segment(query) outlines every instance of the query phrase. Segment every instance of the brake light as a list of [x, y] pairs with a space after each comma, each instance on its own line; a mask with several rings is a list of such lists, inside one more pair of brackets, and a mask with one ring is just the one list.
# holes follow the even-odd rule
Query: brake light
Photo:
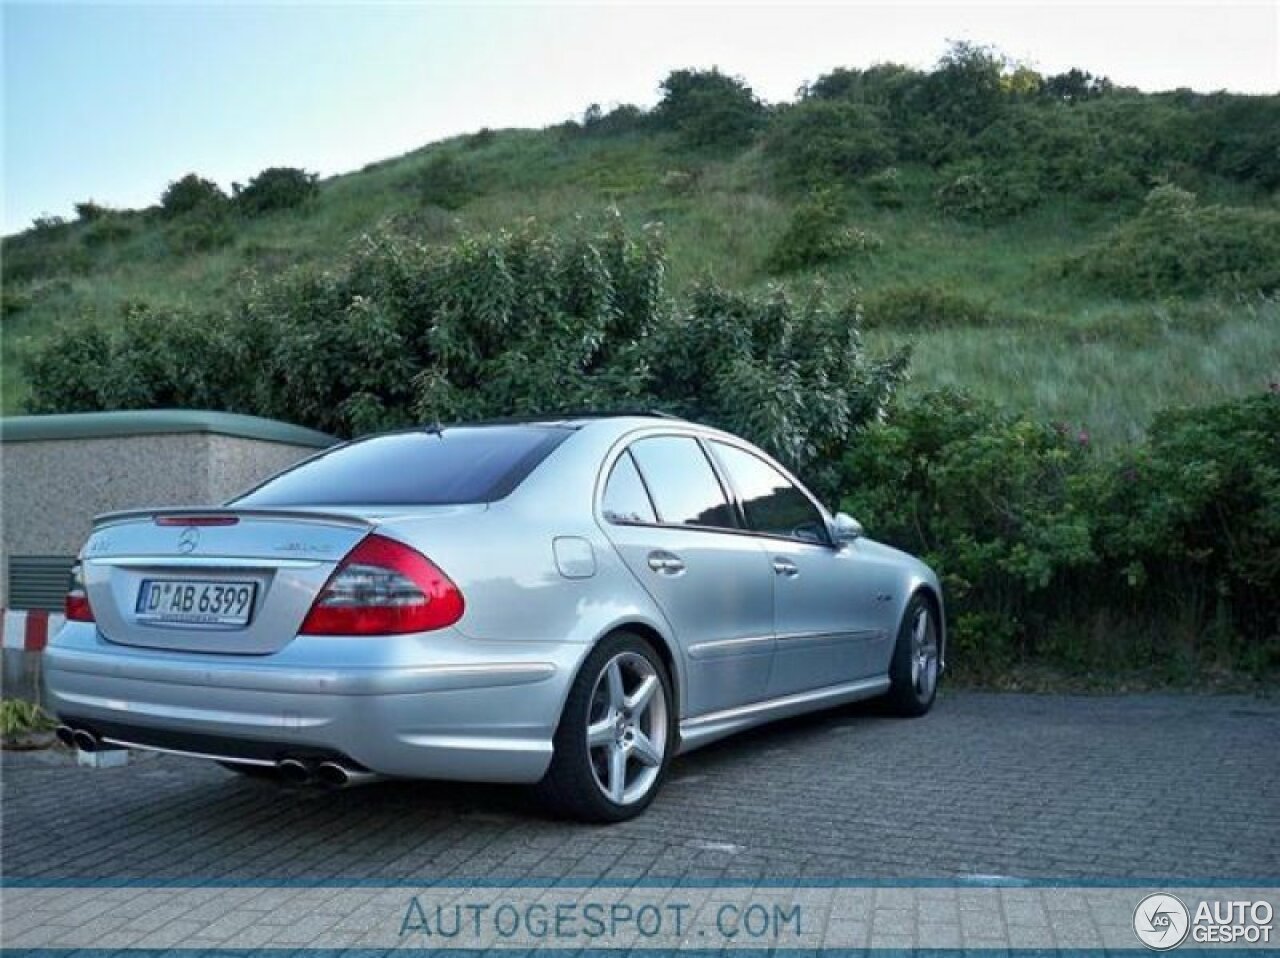
[[420, 553], [401, 543], [372, 533], [359, 543], [341, 562], [313, 604], [301, 628], [302, 634], [347, 635], [382, 635], [427, 631], [447, 627], [460, 619], [465, 608], [462, 594], [446, 574]]
[[94, 616], [90, 606], [84, 584], [81, 564], [77, 562], [71, 569], [69, 586], [64, 605], [65, 618], [70, 621], [93, 622]]
[[238, 516], [218, 515], [165, 515], [154, 518], [155, 524], [161, 526], [180, 526], [184, 527], [201, 526], [228, 526], [237, 524], [240, 520]]

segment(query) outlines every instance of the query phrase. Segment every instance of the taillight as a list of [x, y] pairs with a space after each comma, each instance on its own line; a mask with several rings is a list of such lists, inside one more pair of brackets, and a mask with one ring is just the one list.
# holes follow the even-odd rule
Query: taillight
[[71, 569], [69, 585], [64, 604], [65, 618], [70, 621], [93, 622], [94, 618], [85, 589], [81, 564], [77, 562]]
[[373, 534], [366, 537], [340, 564], [316, 599], [301, 628], [302, 634], [347, 635], [380, 635], [427, 631], [447, 627], [460, 619], [465, 608], [462, 594], [448, 576], [422, 554], [399, 542]]

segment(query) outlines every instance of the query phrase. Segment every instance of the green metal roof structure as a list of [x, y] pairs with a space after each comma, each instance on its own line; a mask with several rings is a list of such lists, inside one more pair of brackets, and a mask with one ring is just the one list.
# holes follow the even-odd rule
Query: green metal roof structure
[[110, 438], [144, 435], [202, 433], [324, 449], [340, 441], [328, 434], [283, 422], [254, 416], [213, 411], [170, 409], [166, 410], [134, 410], [103, 412], [20, 416], [0, 418], [0, 441], [13, 442]]

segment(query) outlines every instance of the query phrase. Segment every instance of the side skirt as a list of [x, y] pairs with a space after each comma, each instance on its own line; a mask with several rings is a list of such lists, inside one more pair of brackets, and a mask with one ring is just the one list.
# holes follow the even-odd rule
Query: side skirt
[[690, 718], [680, 722], [680, 755], [746, 729], [776, 720], [874, 697], [889, 690], [890, 680], [886, 675], [784, 696]]

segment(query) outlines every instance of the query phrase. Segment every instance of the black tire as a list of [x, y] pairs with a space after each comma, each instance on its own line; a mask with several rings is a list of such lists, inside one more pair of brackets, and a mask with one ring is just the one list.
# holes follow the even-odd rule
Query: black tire
[[[923, 593], [916, 593], [907, 604], [898, 633], [889, 672], [891, 684], [885, 700], [892, 713], [906, 717], [917, 717], [928, 713], [936, 697], [938, 684], [941, 674], [940, 641], [940, 626], [935, 605]], [[932, 680], [922, 681], [920, 660], [920, 644], [915, 637], [922, 616], [927, 616], [925, 628], [931, 630], [932, 648]]]
[[[665, 780], [675, 750], [678, 723], [670, 675], [662, 659], [647, 640], [633, 633], [617, 632], [601, 640], [584, 661], [567, 698], [553, 742], [553, 758], [547, 773], [535, 789], [536, 795], [554, 815], [591, 823], [615, 823], [634, 818], [647, 808]], [[661, 759], [656, 776], [642, 796], [622, 804], [606, 795], [597, 781], [592, 756], [587, 743], [587, 729], [598, 684], [608, 664], [624, 652], [643, 657], [658, 678], [665, 708], [665, 732]]]

